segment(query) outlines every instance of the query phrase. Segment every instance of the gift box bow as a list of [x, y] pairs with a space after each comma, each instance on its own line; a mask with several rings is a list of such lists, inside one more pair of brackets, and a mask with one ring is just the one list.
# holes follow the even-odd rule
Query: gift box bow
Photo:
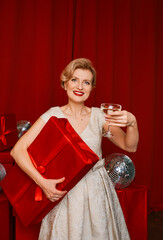
[[5, 146], [7, 145], [7, 144], [6, 136], [4, 136], [8, 134], [12, 131], [10, 130], [6, 130], [5, 121], [5, 117], [3, 116], [0, 117], [1, 130], [0, 139]]

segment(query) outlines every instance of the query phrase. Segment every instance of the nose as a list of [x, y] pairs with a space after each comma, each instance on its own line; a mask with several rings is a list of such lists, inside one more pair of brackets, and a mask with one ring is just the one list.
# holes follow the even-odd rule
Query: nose
[[78, 84], [78, 89], [81, 89], [79, 90], [83, 89], [83, 85], [82, 81], [79, 81]]

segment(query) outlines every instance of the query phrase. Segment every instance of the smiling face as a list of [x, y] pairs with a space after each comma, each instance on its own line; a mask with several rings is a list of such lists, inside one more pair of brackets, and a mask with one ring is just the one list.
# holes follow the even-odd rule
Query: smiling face
[[73, 74], [72, 78], [69, 81], [65, 82], [65, 91], [66, 89], [69, 100], [75, 102], [83, 102], [88, 99], [89, 96], [91, 92], [92, 88], [92, 80], [93, 76], [90, 70], [82, 69], [76, 69]]

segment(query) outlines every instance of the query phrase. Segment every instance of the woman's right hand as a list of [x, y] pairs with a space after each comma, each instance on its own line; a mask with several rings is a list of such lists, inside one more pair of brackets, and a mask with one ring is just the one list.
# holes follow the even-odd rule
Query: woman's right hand
[[44, 178], [42, 182], [39, 185], [45, 194], [48, 199], [53, 202], [57, 201], [64, 196], [67, 192], [68, 191], [61, 191], [57, 190], [57, 184], [62, 183], [65, 179], [64, 177], [60, 179], [46, 179]]

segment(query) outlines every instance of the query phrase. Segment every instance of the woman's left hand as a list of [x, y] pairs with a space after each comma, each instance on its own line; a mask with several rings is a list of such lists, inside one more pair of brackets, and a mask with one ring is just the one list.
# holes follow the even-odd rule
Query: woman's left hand
[[135, 126], [136, 120], [135, 116], [131, 113], [126, 111], [127, 110], [121, 110], [123, 111], [119, 111], [111, 112], [110, 110], [109, 114], [105, 114], [105, 119], [108, 123], [109, 126], [114, 126], [123, 127], [132, 126], [133, 128], [134, 124]]

